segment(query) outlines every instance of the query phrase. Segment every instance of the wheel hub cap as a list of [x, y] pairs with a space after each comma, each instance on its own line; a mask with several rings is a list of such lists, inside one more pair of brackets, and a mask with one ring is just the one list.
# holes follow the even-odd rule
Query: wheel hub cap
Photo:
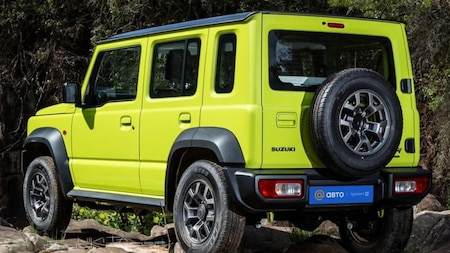
[[207, 209], [205, 205], [203, 204], [201, 204], [198, 209], [198, 218], [203, 221], [205, 221], [206, 216], [207, 212]]
[[43, 221], [47, 218], [49, 214], [50, 200], [49, 185], [47, 180], [45, 176], [40, 173], [36, 173], [32, 178], [30, 188], [30, 198], [29, 196], [30, 205], [33, 211], [35, 219], [39, 221]]
[[389, 130], [391, 127], [391, 116], [386, 104], [381, 96], [372, 90], [358, 90], [347, 97], [339, 113], [339, 129], [342, 140], [349, 149], [356, 154], [363, 156], [371, 155], [381, 149], [388, 139], [389, 134]]
[[358, 131], [361, 132], [366, 129], [365, 128], [366, 121], [364, 117], [361, 113], [357, 113], [354, 118], [352, 123], [352, 127]]
[[201, 243], [207, 240], [212, 231], [215, 220], [215, 200], [214, 193], [209, 184], [202, 180], [197, 180], [190, 187], [184, 198], [183, 209], [183, 218], [184, 226], [190, 236], [190, 240], [194, 243]]

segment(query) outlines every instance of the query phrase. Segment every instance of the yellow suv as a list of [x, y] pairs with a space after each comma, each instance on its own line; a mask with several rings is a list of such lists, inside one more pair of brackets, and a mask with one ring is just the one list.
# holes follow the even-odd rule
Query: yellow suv
[[324, 220], [331, 220], [339, 226], [342, 243], [352, 252], [394, 252], [405, 248], [412, 226], [412, 207], [426, 195], [431, 186], [431, 173], [419, 167], [419, 120], [415, 102], [412, 71], [404, 25], [396, 22], [351, 18], [266, 12], [251, 12], [208, 18], [129, 32], [111, 37], [97, 44], [83, 84], [65, 83], [63, 87], [63, 102], [40, 110], [28, 123], [28, 136], [23, 145], [24, 203], [29, 221], [40, 231], [51, 232], [63, 230], [69, 222], [73, 201], [83, 204], [106, 204], [117, 210], [124, 208], [168, 210], [173, 213], [177, 239], [187, 252], [218, 252], [233, 251], [238, 248], [246, 224], [255, 225], [269, 212], [273, 212], [276, 219], [289, 221], [302, 229], [313, 230]]

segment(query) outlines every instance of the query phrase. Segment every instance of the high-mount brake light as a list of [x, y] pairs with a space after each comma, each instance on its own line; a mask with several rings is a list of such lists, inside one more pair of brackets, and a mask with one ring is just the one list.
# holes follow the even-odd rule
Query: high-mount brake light
[[327, 22], [327, 26], [331, 28], [337, 28], [341, 29], [345, 28], [345, 25], [342, 23], [329, 22], [328, 24]]
[[398, 178], [394, 179], [394, 194], [421, 194], [427, 191], [430, 182], [429, 178], [417, 177], [419, 178]]
[[275, 179], [277, 180], [269, 179], [262, 179], [258, 181], [258, 188], [260, 193], [266, 198], [299, 198], [303, 197], [303, 179], [293, 180], [287, 180]]

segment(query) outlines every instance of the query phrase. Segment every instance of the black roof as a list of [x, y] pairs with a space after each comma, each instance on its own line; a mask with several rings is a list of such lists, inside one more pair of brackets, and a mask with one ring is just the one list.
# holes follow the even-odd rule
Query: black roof
[[185, 29], [192, 28], [208, 26], [219, 24], [229, 23], [242, 21], [255, 14], [257, 12], [245, 12], [241, 13], [219, 16], [213, 17], [195, 20], [154, 27], [137, 30], [114, 35], [100, 42], [100, 43], [131, 38], [146, 36], [154, 34], [167, 32]]
[[221, 24], [237, 22], [240, 22], [245, 20], [249, 17], [257, 13], [274, 13], [288, 15], [318, 16], [327, 17], [341, 18], [348, 19], [371, 20], [375, 20], [385, 22], [389, 22], [400, 23], [397, 21], [383, 20], [379, 19], [369, 18], [356, 17], [340, 16], [334, 16], [319, 14], [293, 13], [282, 12], [260, 11], [254, 11], [252, 12], [246, 12], [212, 17], [194, 20], [171, 24], [142, 29], [123, 33], [112, 36], [106, 39], [99, 42], [99, 44], [107, 42], [140, 37], [161, 33], [175, 31], [192, 28], [211, 26]]

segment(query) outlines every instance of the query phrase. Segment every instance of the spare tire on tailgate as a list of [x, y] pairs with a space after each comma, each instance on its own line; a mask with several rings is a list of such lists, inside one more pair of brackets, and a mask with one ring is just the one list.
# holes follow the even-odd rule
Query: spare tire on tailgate
[[354, 68], [341, 71], [328, 78], [318, 89], [314, 97], [311, 112], [311, 136], [314, 149], [321, 160], [327, 167], [328, 174], [349, 178], [361, 177], [375, 173], [388, 164], [396, 152], [401, 138], [403, 123], [401, 107], [394, 89], [379, 73], [368, 69]]

